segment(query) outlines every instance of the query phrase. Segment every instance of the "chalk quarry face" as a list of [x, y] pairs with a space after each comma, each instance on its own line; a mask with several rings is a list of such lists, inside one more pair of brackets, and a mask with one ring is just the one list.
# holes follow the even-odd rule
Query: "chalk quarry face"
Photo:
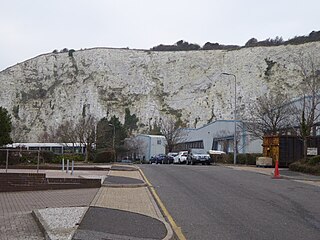
[[108, 116], [116, 115], [123, 122], [125, 109], [129, 107], [131, 114], [136, 114], [139, 119], [140, 131], [162, 118], [169, 116], [181, 120], [189, 127], [199, 127], [211, 121], [219, 119], [232, 119], [234, 106], [234, 77], [220, 74], [224, 72], [236, 74], [237, 92], [237, 115], [245, 115], [253, 102], [258, 97], [275, 89], [283, 91], [293, 98], [301, 95], [300, 89], [301, 79], [297, 66], [294, 62], [294, 58], [300, 54], [320, 54], [320, 42], [315, 42], [301, 45], [292, 45], [273, 47], [265, 47], [243, 48], [239, 50], [229, 51], [220, 50], [176, 52], [157, 52], [142, 50], [99, 48], [75, 51], [71, 57], [68, 53], [53, 53], [41, 55], [34, 58], [8, 68], [0, 72], [0, 105], [7, 108], [12, 117], [14, 129], [12, 134], [14, 142], [34, 142], [41, 141], [40, 137], [50, 128], [56, 129], [63, 121], [70, 120], [75, 122], [83, 116], [90, 114], [99, 119]]

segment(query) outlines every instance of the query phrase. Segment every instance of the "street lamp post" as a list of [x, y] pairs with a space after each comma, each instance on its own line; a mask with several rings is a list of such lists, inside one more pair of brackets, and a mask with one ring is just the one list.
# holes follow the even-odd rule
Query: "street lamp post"
[[115, 159], [115, 125], [113, 124], [109, 124], [109, 126], [113, 127], [113, 145], [114, 157]]
[[236, 124], [236, 117], [237, 103], [237, 99], [236, 84], [237, 86], [236, 81], [236, 75], [224, 72], [221, 74], [231, 76], [235, 77], [234, 78], [234, 82], [235, 80], [234, 85], [234, 148], [233, 146], [234, 154], [234, 164], [236, 164], [237, 155], [236, 138], [237, 138], [236, 129], [237, 125]]

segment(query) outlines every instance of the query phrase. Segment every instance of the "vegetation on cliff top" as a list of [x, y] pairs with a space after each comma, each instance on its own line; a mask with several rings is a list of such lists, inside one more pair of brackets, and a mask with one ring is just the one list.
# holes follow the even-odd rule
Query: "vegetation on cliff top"
[[[165, 45], [161, 44], [150, 49], [150, 50], [155, 51], [181, 51], [204, 50], [234, 50], [242, 48], [241, 46], [233, 45], [223, 45], [223, 44], [207, 42], [201, 47], [197, 44], [189, 43], [183, 40], [181, 40], [173, 45]], [[286, 41], [283, 40], [282, 37], [278, 37], [278, 36], [273, 39], [269, 38], [262, 41], [258, 41], [255, 37], [248, 40], [244, 47], [272, 46], [287, 45], [295, 45], [302, 44], [310, 42], [320, 41], [320, 31], [313, 31], [307, 36], [297, 36], [293, 38]]]

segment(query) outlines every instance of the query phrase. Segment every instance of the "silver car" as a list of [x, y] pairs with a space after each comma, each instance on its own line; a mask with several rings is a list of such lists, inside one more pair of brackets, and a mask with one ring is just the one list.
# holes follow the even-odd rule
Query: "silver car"
[[210, 156], [205, 149], [190, 149], [188, 152], [187, 158], [187, 162], [188, 166], [190, 164], [195, 165], [193, 164], [200, 163], [210, 165], [212, 161]]

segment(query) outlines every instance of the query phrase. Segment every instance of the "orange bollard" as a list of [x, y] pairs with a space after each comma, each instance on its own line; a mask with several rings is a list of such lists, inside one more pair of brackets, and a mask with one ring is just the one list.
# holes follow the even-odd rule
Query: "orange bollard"
[[279, 165], [278, 167], [279, 163], [278, 165], [278, 159], [276, 159], [275, 168], [274, 172], [274, 176], [271, 178], [277, 179], [281, 178], [279, 170]]

